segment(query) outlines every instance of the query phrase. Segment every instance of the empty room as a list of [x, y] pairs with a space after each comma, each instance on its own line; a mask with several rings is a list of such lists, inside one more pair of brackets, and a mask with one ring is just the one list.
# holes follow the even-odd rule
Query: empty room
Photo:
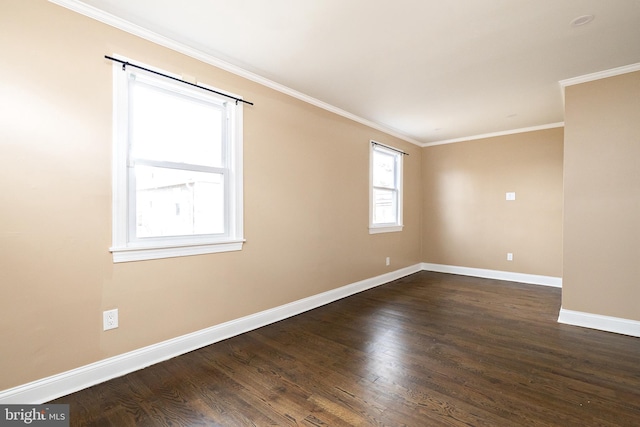
[[407, 0], [211, 1], [91, 0], [0, 0], [0, 292], [0, 425], [119, 426], [638, 426], [640, 417], [640, 2], [633, 0]]

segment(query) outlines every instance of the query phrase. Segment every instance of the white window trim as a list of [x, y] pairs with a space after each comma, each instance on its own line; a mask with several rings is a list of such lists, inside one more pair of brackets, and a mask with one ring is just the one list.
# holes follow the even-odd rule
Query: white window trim
[[388, 226], [384, 225], [371, 225], [369, 228], [369, 234], [375, 234], [393, 232], [399, 232], [403, 230], [403, 225]]
[[[227, 191], [229, 212], [228, 217], [228, 231], [223, 237], [213, 236], [181, 236], [151, 239], [145, 242], [129, 240], [129, 203], [128, 152], [129, 148], [128, 135], [128, 73], [123, 71], [121, 63], [113, 62], [113, 140], [112, 163], [112, 245], [109, 249], [112, 253], [114, 263], [206, 254], [242, 250], [244, 240], [243, 231], [243, 102], [235, 103], [229, 118], [228, 131], [232, 134], [229, 154], [229, 191]], [[196, 88], [191, 88], [181, 83], [167, 80], [163, 85], [184, 93], [209, 93]], [[165, 79], [141, 70], [135, 70], [136, 74], [148, 76], [154, 79]], [[198, 85], [241, 99], [239, 96], [200, 84]], [[163, 70], [153, 70], [171, 75]], [[126, 62], [127, 58], [117, 57]], [[145, 64], [145, 68], [154, 69]]]
[[[403, 155], [401, 150], [386, 148], [384, 144], [377, 143], [376, 141], [370, 140], [369, 184], [369, 234], [374, 234], [394, 232], [399, 232], [403, 230]], [[373, 224], [373, 192], [374, 188], [373, 181], [373, 164], [374, 150], [377, 146], [379, 150], [386, 151], [396, 157], [398, 163], [396, 169], [396, 179], [398, 184], [397, 217], [398, 221], [395, 223]]]

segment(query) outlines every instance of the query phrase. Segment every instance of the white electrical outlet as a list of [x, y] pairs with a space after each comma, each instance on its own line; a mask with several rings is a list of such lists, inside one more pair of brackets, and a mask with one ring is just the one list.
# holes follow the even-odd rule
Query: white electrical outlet
[[118, 309], [113, 309], [109, 310], [103, 312], [103, 330], [106, 331], [112, 329], [118, 328]]
[[386, 266], [389, 266], [391, 261], [390, 262], [390, 257], [386, 257]]
[[513, 261], [513, 253], [507, 253], [507, 261]]

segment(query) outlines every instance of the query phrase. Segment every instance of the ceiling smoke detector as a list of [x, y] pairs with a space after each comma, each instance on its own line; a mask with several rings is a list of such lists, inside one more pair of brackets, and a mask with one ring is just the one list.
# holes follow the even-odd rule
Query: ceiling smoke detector
[[571, 26], [573, 27], [577, 27], [582, 26], [588, 24], [594, 20], [595, 16], [593, 15], [583, 15], [578, 17], [577, 17], [571, 21]]

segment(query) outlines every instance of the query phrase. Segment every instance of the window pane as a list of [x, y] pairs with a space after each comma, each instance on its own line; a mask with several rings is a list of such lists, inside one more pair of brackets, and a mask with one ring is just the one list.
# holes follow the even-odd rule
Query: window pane
[[373, 189], [373, 224], [380, 224], [397, 223], [397, 192], [392, 190], [380, 189]]
[[130, 96], [131, 108], [130, 113], [132, 156], [138, 158], [210, 166], [222, 166], [222, 125], [223, 107], [174, 93], [170, 93], [145, 84], [132, 82]]
[[188, 171], [145, 166], [136, 166], [136, 232], [137, 238], [185, 235], [217, 234], [224, 233], [224, 178], [223, 174]]
[[396, 188], [395, 155], [390, 154], [374, 150], [373, 153], [373, 185], [379, 187]]

